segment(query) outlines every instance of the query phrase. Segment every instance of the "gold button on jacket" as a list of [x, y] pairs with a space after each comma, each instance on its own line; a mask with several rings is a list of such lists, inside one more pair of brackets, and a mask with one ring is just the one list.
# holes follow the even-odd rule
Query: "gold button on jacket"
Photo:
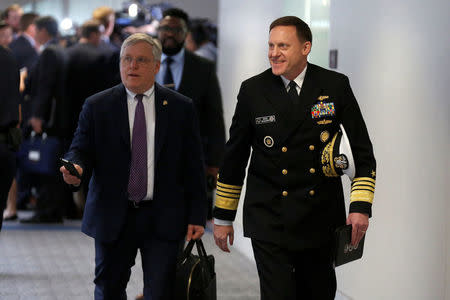
[[285, 175], [289, 172], [285, 169], [283, 169], [282, 172], [283, 175]]
[[282, 194], [285, 198], [288, 194], [288, 192], [287, 191], [283, 191]]

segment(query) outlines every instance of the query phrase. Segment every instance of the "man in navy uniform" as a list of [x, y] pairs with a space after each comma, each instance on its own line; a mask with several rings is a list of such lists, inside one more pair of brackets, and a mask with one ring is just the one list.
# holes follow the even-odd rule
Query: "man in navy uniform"
[[[82, 224], [82, 231], [95, 239], [96, 256], [95, 281], [95, 299], [126, 299], [126, 288], [138, 249], [141, 253], [144, 276], [144, 299], [172, 299], [177, 254], [180, 243], [187, 234], [187, 240], [201, 238], [206, 218], [206, 189], [204, 179], [204, 165], [197, 119], [194, 106], [190, 99], [155, 83], [154, 78], [160, 67], [161, 47], [158, 41], [145, 34], [139, 33], [127, 38], [122, 45], [120, 64], [122, 83], [92, 96], [86, 100], [79, 118], [78, 127], [66, 158], [74, 163], [80, 175], [91, 168], [92, 174]], [[80, 180], [61, 167], [66, 183], [80, 186]]]
[[[243, 82], [238, 96], [238, 100], [230, 131], [230, 138], [226, 145], [224, 161], [219, 173], [216, 202], [214, 212], [215, 223], [214, 232], [216, 244], [224, 251], [229, 252], [228, 243], [233, 244], [233, 221], [235, 217], [251, 148], [253, 152], [249, 165], [243, 217], [244, 235], [251, 239], [260, 280], [261, 299], [334, 299], [336, 290], [336, 279], [333, 265], [332, 250], [333, 233], [339, 225], [352, 224], [352, 243], [357, 244], [365, 233], [368, 227], [375, 184], [375, 160], [371, 144], [363, 118], [346, 76], [306, 62], [311, 49], [312, 37], [309, 26], [297, 17], [288, 16], [277, 19], [270, 26], [268, 57], [272, 68]], [[356, 171], [352, 184], [349, 214], [347, 221], [341, 180], [337, 169], [349, 167], [344, 163], [330, 162], [327, 150], [333, 148], [341, 124], [346, 130], [352, 149]]]

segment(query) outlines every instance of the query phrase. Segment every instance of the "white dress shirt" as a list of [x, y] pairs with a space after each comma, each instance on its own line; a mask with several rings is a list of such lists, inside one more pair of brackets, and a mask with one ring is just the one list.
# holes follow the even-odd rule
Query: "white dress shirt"
[[[146, 123], [147, 143], [147, 166], [148, 170], [147, 195], [143, 200], [153, 200], [154, 182], [154, 157], [155, 143], [154, 145], [155, 137], [155, 106], [154, 85], [150, 89], [143, 93], [144, 95], [142, 100], [144, 108], [145, 118]], [[127, 102], [129, 122], [130, 132], [130, 144], [132, 144], [132, 136], [134, 123], [135, 113], [136, 108], [138, 100], [135, 99], [136, 93], [131, 92], [130, 90], [126, 89], [127, 95]]]
[[[306, 72], [307, 66], [305, 66], [304, 70], [293, 80], [297, 85], [296, 90], [297, 88], [297, 94], [299, 95], [303, 84]], [[280, 77], [282, 78], [284, 84], [286, 89], [287, 89], [287, 92], [289, 92], [289, 86], [290, 80], [281, 75]]]

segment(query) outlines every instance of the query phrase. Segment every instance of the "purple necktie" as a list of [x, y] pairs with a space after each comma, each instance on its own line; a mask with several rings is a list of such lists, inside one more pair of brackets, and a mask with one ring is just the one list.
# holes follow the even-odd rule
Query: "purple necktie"
[[138, 102], [136, 108], [132, 135], [131, 156], [130, 174], [128, 186], [129, 199], [137, 202], [143, 200], [147, 193], [148, 170], [147, 167], [147, 141], [146, 124], [144, 108], [142, 102], [143, 94], [137, 94], [135, 97]]

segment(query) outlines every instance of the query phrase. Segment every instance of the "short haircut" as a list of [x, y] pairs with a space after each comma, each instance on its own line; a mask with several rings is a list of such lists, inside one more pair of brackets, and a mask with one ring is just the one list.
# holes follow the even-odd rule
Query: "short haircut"
[[98, 33], [102, 32], [100, 30], [101, 23], [99, 21], [95, 20], [89, 20], [82, 24], [81, 29], [81, 36], [85, 38], [89, 38], [92, 33]]
[[102, 6], [97, 8], [93, 11], [93, 16], [92, 14], [93, 19], [97, 20], [98, 21], [106, 28], [108, 27], [109, 21], [109, 16], [111, 15], [115, 15], [115, 14], [114, 10], [110, 7], [106, 6]]
[[56, 37], [58, 34], [58, 26], [57, 22], [53, 17], [49, 16], [43, 16], [45, 17], [41, 17], [35, 20], [36, 27], [40, 30], [42, 29], [46, 29], [46, 30], [51, 37]]
[[20, 20], [20, 30], [22, 31], [26, 31], [30, 25], [34, 23], [34, 22], [39, 16], [38, 14], [31, 12], [32, 13], [27, 13], [23, 14]]
[[129, 46], [135, 45], [136, 44], [140, 42], [144, 42], [149, 44], [152, 48], [152, 52], [154, 60], [159, 61], [161, 61], [162, 47], [159, 41], [159, 40], [153, 38], [149, 35], [144, 33], [137, 33], [130, 35], [123, 43], [120, 52], [120, 57], [122, 57], [124, 50]]
[[170, 16], [171, 17], [175, 17], [185, 21], [186, 29], [190, 27], [189, 17], [187, 13], [181, 9], [177, 8], [169, 8], [163, 12], [163, 18]]
[[271, 23], [269, 33], [274, 27], [281, 26], [295, 26], [296, 28], [297, 35], [300, 41], [304, 42], [308, 41], [312, 43], [312, 34], [308, 24], [299, 18], [295, 16], [284, 16], [286, 17], [282, 17], [275, 20]]
[[5, 19], [9, 17], [9, 12], [12, 11], [23, 11], [22, 7], [18, 4], [12, 4], [5, 9], [2, 14], [2, 18]]

